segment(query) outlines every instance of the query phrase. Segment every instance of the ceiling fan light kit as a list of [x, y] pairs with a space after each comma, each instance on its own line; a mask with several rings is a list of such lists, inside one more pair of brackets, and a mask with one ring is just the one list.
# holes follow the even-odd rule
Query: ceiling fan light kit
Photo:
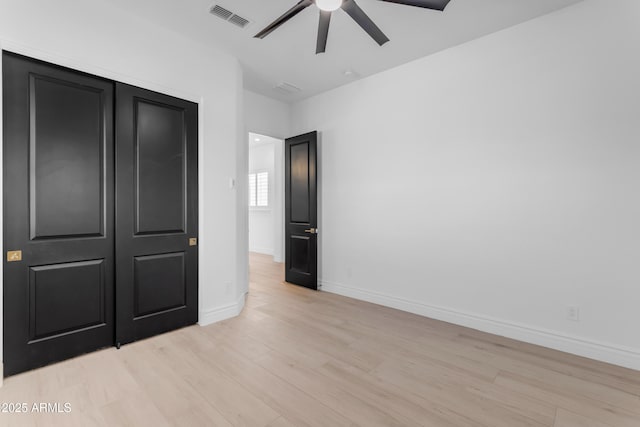
[[[347, 13], [351, 18], [381, 46], [389, 40], [387, 37], [357, 4], [354, 0], [300, 0], [298, 3], [253, 37], [262, 39], [306, 8], [314, 4], [318, 7], [320, 13], [317, 39], [316, 54], [325, 52], [331, 16], [332, 12], [341, 9]], [[418, 7], [428, 9], [443, 11], [450, 0], [379, 0], [386, 2]]]
[[316, 0], [316, 5], [320, 10], [330, 12], [334, 11], [340, 8], [343, 0]]

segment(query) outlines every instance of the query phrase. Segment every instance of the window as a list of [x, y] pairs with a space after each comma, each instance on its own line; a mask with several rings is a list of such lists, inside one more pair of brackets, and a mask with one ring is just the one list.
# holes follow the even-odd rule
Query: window
[[249, 173], [249, 207], [268, 207], [269, 205], [268, 195], [269, 191], [268, 176], [268, 172]]

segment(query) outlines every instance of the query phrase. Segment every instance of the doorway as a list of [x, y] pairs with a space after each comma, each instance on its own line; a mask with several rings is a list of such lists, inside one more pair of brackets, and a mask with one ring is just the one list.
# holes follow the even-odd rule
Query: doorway
[[284, 184], [283, 177], [284, 165], [283, 140], [265, 135], [254, 133], [248, 133], [248, 191], [249, 199], [248, 203], [249, 235], [249, 252], [262, 255], [271, 256], [273, 262], [280, 263], [284, 261]]
[[284, 263], [284, 281], [316, 290], [318, 289], [317, 273], [318, 269], [317, 250], [318, 237], [317, 170], [317, 131], [311, 132], [282, 140], [254, 133], [248, 134], [248, 197], [249, 251], [250, 271], [254, 272], [254, 262], [267, 261], [264, 257], [271, 257], [270, 262]]

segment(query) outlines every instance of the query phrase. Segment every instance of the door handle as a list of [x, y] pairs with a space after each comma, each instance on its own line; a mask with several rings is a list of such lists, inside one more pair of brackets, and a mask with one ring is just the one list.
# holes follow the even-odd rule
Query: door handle
[[15, 250], [11, 251], [7, 251], [7, 262], [13, 262], [22, 261], [22, 251], [20, 250]]
[[316, 228], [311, 228], [309, 229], [305, 229], [304, 231], [311, 234], [318, 234], [318, 231], [320, 231]]

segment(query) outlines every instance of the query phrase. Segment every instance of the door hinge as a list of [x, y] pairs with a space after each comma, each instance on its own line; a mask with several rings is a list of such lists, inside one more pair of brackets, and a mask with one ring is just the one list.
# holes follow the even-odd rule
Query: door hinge
[[189, 246], [197, 246], [197, 238], [189, 238]]

